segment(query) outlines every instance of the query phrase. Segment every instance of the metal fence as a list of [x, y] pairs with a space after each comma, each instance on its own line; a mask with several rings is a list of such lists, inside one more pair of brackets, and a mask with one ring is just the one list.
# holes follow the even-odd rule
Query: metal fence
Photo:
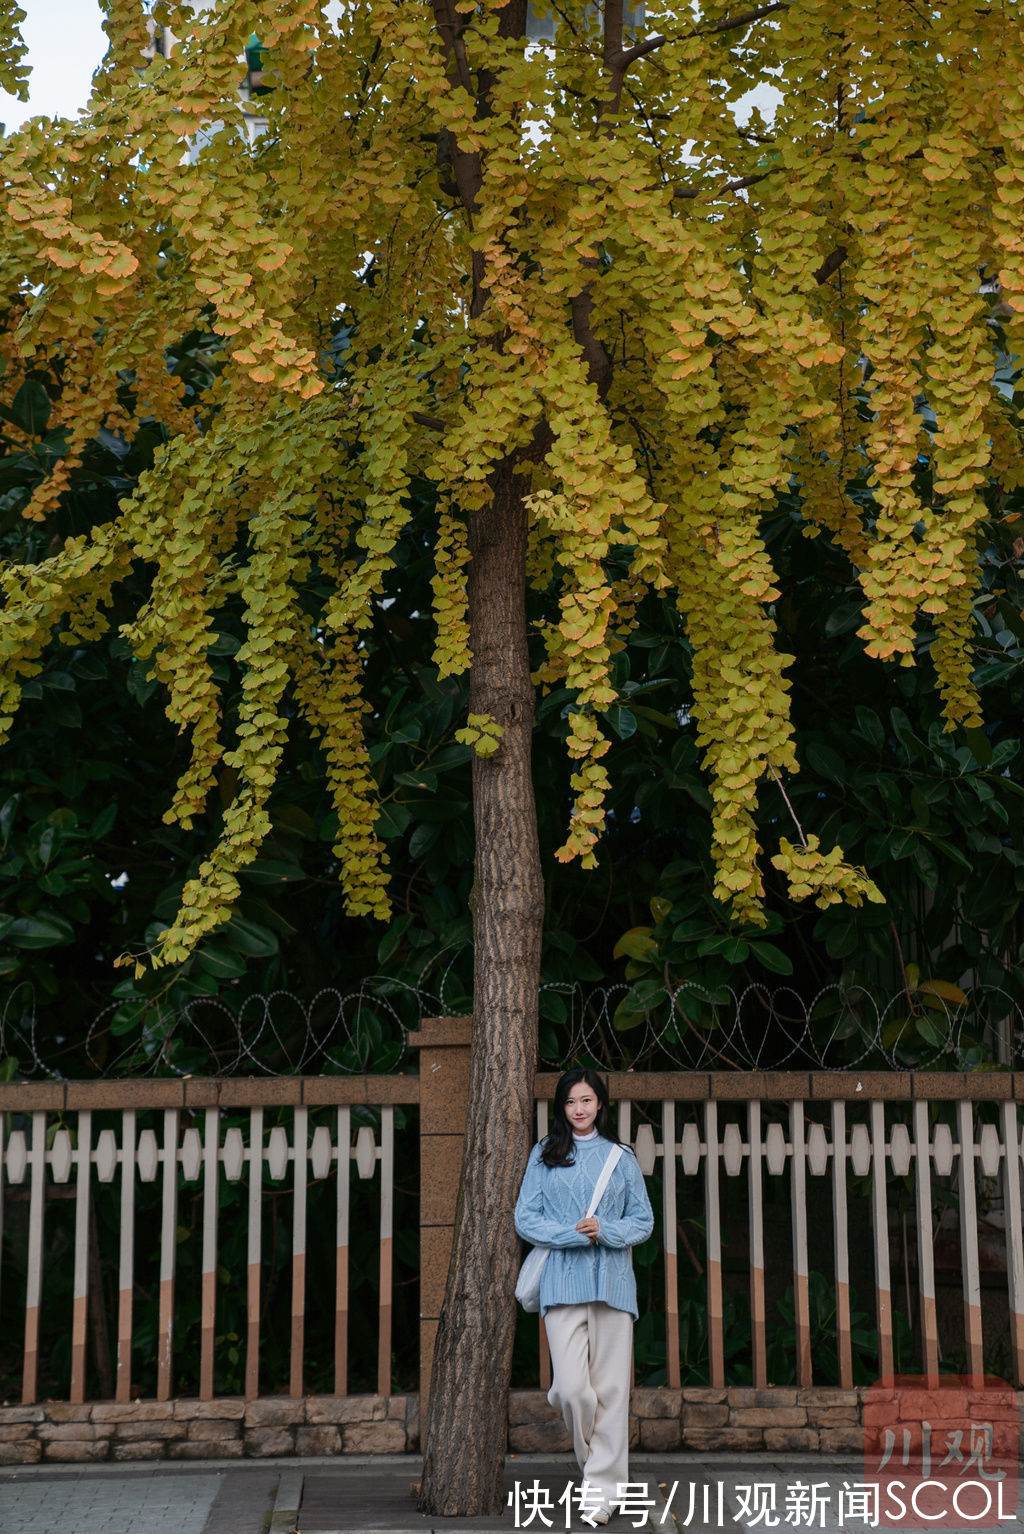
[[[1024, 1249], [1021, 1200], [1022, 1108], [1024, 1077], [1007, 1073], [701, 1074], [690, 1076], [612, 1076], [620, 1137], [633, 1145], [645, 1177], [661, 1184], [666, 1382], [680, 1384], [678, 1240], [683, 1210], [696, 1204], [704, 1229], [709, 1384], [728, 1384], [725, 1357], [722, 1213], [727, 1183], [740, 1184], [746, 1209], [736, 1267], [745, 1274], [750, 1333], [750, 1378], [755, 1387], [769, 1384], [768, 1351], [772, 1327], [766, 1303], [767, 1290], [791, 1287], [794, 1318], [791, 1363], [796, 1384], [822, 1383], [812, 1368], [809, 1243], [813, 1183], [822, 1184], [816, 1246], [830, 1238], [829, 1284], [834, 1300], [834, 1380], [846, 1389], [854, 1384], [850, 1251], [870, 1252], [877, 1373], [894, 1373], [894, 1206], [897, 1189], [912, 1196], [912, 1284], [905, 1274], [904, 1305], [917, 1332], [913, 1362], [928, 1374], [937, 1374], [955, 1352], [972, 1375], [983, 1374], [985, 1359], [996, 1351], [1018, 1385], [1024, 1386]], [[941, 1358], [935, 1260], [936, 1238], [946, 1211], [955, 1210], [956, 1274], [962, 1298], [962, 1329]], [[982, 1307], [981, 1202], [1000, 1233], [1003, 1264], [994, 1263], [988, 1242], [988, 1270], [1002, 1268], [1005, 1303], [991, 1306], [997, 1318], [986, 1338]], [[770, 1257], [765, 1236], [769, 1208], [788, 1227], [789, 1263], [781, 1266], [778, 1240]], [[538, 1131], [546, 1132], [547, 1104], [538, 1108]]]
[[[132, 1399], [141, 1343], [152, 1348], [157, 1362], [152, 1394], [167, 1401], [181, 1375], [197, 1384], [199, 1399], [212, 1399], [216, 1390], [215, 1367], [227, 1286], [244, 1286], [244, 1336], [238, 1337], [240, 1387], [248, 1397], [282, 1388], [303, 1395], [307, 1373], [307, 1316], [314, 1308], [319, 1322], [318, 1364], [323, 1365], [325, 1320], [334, 1364], [328, 1389], [347, 1394], [351, 1327], [377, 1330], [376, 1390], [386, 1395], [391, 1389], [396, 1106], [417, 1102], [416, 1077], [66, 1083], [0, 1086], [0, 1233], [8, 1236], [0, 1245], [0, 1332], [9, 1339], [23, 1329], [22, 1400], [35, 1401], [40, 1389], [40, 1322], [58, 1304], [70, 1305], [70, 1357], [63, 1382], [51, 1358], [44, 1359], [47, 1394], [63, 1389], [72, 1403], [86, 1400], [90, 1287], [102, 1289], [103, 1268], [116, 1272], [116, 1363], [112, 1391], [118, 1402]], [[375, 1303], [354, 1318], [350, 1301], [353, 1193], [359, 1182], [375, 1189], [377, 1225], [373, 1247]], [[287, 1269], [287, 1378], [268, 1377], [265, 1293], [268, 1266]], [[186, 1255], [197, 1280], [198, 1322], [190, 1347], [199, 1357], [176, 1358], [176, 1332], [183, 1313], [178, 1271]], [[268, 1201], [288, 1191], [283, 1263], [264, 1250]], [[73, 1202], [73, 1238], [47, 1241], [47, 1229], [63, 1193]], [[317, 1183], [331, 1195], [318, 1203], [317, 1230], [310, 1231], [310, 1195]], [[313, 1239], [319, 1244], [316, 1293], [312, 1294], [306, 1262]], [[179, 1206], [186, 1197], [199, 1205], [194, 1227], [182, 1226]], [[235, 1261], [225, 1266], [225, 1215], [233, 1227]], [[156, 1313], [138, 1336], [139, 1297]], [[331, 1271], [333, 1294], [323, 1294], [324, 1270]], [[105, 1216], [98, 1229], [93, 1206], [103, 1203]], [[140, 1229], [139, 1201], [148, 1206], [144, 1229]], [[15, 1231], [10, 1216], [21, 1205]]]
[[[416, 1362], [415, 1272], [396, 1286], [396, 1191], [407, 1200], [401, 1226], [419, 1218], [416, 1075], [0, 1084], [0, 1337], [19, 1354], [21, 1399], [156, 1396], [350, 1391], [352, 1346], [376, 1357], [362, 1368], [358, 1388], [390, 1394], [401, 1348]], [[996, 1351], [1016, 1384], [1024, 1387], [1024, 1254], [1021, 1195], [1023, 1074], [635, 1072], [609, 1076], [621, 1137], [634, 1147], [660, 1220], [660, 1241], [639, 1274], [666, 1384], [779, 1383], [782, 1366], [798, 1384], [855, 1383], [864, 1329], [851, 1300], [855, 1281], [872, 1292], [870, 1367], [883, 1375], [900, 1362], [894, 1317], [903, 1306], [918, 1367], [935, 1374], [956, 1356], [976, 1375]], [[703, 1377], [680, 1339], [697, 1304], [706, 1343]], [[109, 1351], [116, 1361], [107, 1387], [98, 1368], [105, 1308], [116, 1321]], [[537, 1077], [537, 1133], [546, 1133], [554, 1076]], [[830, 1295], [829, 1336], [819, 1336], [811, 1305], [819, 1281]], [[940, 1297], [934, 1255], [944, 1244], [956, 1250]], [[743, 1343], [738, 1353], [729, 1317], [742, 1313]], [[225, 1358], [234, 1345], [239, 1369], [225, 1384]], [[950, 1273], [961, 1300], [950, 1320]], [[70, 1351], [65, 1359], [57, 1341], [70, 1327]], [[540, 1326], [542, 1384], [547, 1366]], [[779, 1320], [779, 1296], [792, 1323]]]

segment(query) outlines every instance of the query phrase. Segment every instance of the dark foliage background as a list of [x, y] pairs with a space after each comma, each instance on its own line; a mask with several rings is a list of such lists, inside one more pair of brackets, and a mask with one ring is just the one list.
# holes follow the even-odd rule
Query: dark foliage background
[[[861, 653], [858, 589], [847, 561], [825, 536], [806, 538], [797, 485], [765, 517], [764, 532], [785, 593], [774, 616], [792, 654], [793, 708], [802, 772], [785, 787], [801, 825], [865, 864], [887, 897], [886, 907], [794, 906], [765, 858], [767, 927], [737, 927], [711, 897], [708, 801], [689, 715], [690, 659], [682, 622], [670, 601], [646, 603], [615, 662], [620, 704], [610, 712], [611, 825], [593, 874], [555, 861], [569, 805], [563, 690], [538, 698], [534, 772], [548, 885], [543, 980], [590, 987], [627, 982], [604, 1052], [630, 1064], [644, 1019], [654, 1016], [667, 1042], [715, 1024], [705, 996], [784, 983], [805, 999], [836, 983], [907, 998], [890, 1039], [909, 1063], [942, 1045], [934, 1011], [958, 1007], [966, 985], [1014, 990], [1021, 981], [1024, 789], [1021, 785], [1024, 492], [991, 485], [976, 607], [978, 681], [986, 727], [949, 734], [942, 731], [924, 618], [915, 669], [883, 667]], [[297, 725], [273, 805], [275, 834], [242, 880], [244, 893], [232, 921], [181, 969], [135, 979], [112, 960], [151, 941], [213, 836], [234, 784], [226, 767], [205, 821], [189, 833], [161, 823], [186, 748], [162, 714], [160, 692], [117, 629], [138, 607], [147, 571], [133, 572], [107, 636], [87, 649], [52, 645], [0, 761], [0, 1045], [9, 1074], [44, 1066], [64, 1074], [222, 1069], [237, 1055], [237, 1029], [229, 1023], [249, 999], [285, 991], [298, 1000], [294, 1024], [281, 1007], [259, 1040], [261, 1070], [293, 1069], [302, 1008], [327, 987], [397, 998], [430, 993], [451, 1013], [470, 1008], [471, 753], [453, 738], [465, 715], [465, 686], [435, 675], [430, 598], [431, 486], [423, 484], [385, 596], [376, 603], [366, 646], [369, 738], [391, 866], [395, 918], [387, 928], [344, 914], [330, 850], [334, 830], [316, 746]], [[154, 421], [131, 444], [101, 432], [52, 525], [24, 523], [19, 510], [65, 441], [48, 423], [57, 375], [27, 381], [0, 426], [0, 550], [8, 560], [38, 560], [69, 536], [110, 517], [164, 436]], [[402, 1016], [370, 1002], [360, 1008], [355, 1045], [335, 1038], [328, 1059], [302, 1054], [307, 1069], [394, 1069], [401, 1053]], [[241, 618], [227, 610], [213, 649], [230, 732]], [[568, 1038], [565, 990], [542, 992], [543, 1054], [556, 1059]], [[796, 831], [779, 786], [765, 783], [759, 813], [766, 848]], [[217, 360], [202, 336], [190, 335], [168, 364], [188, 380], [207, 379]], [[983, 1022], [958, 1036], [962, 1064], [995, 1057], [1000, 1046]], [[202, 1000], [203, 1029], [181, 1028], [182, 1010]], [[534, 592], [533, 622], [549, 616], [550, 593]], [[1006, 364], [996, 379], [1012, 406], [1013, 369]], [[869, 521], [873, 513], [867, 485], [853, 485]], [[680, 985], [697, 999], [669, 1001]]]

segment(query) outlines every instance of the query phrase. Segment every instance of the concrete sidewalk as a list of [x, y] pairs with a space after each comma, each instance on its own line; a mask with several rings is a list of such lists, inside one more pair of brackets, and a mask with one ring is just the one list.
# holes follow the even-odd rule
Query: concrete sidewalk
[[[520, 1455], [507, 1460], [504, 1483], [510, 1504], [499, 1518], [432, 1519], [419, 1515], [410, 1489], [420, 1478], [422, 1461], [416, 1456], [350, 1456], [336, 1458], [76, 1466], [17, 1467], [0, 1472], [0, 1534], [356, 1534], [510, 1534], [515, 1529], [584, 1531], [587, 1527], [566, 1496], [577, 1472], [572, 1456]], [[611, 1518], [609, 1534], [635, 1529], [674, 1534], [713, 1534], [719, 1530], [747, 1530], [755, 1534], [776, 1526], [782, 1534], [810, 1528], [830, 1534], [866, 1534], [871, 1524], [849, 1513], [851, 1489], [864, 1478], [863, 1460], [763, 1454], [732, 1455], [632, 1454], [634, 1509]], [[1019, 1508], [1014, 1519], [1000, 1524], [1010, 1534], [1024, 1534]]]

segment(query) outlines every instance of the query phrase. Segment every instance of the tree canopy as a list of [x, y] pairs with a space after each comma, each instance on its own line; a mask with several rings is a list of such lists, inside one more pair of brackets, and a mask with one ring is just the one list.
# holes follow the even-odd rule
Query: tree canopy
[[[260, 1065], [388, 1068], [419, 1005], [460, 1015], [472, 1007], [470, 750], [453, 739], [467, 712], [464, 678], [437, 680], [432, 655], [430, 500], [417, 503], [424, 533], [403, 545], [366, 638], [367, 745], [378, 787], [394, 909], [390, 924], [345, 914], [334, 872], [335, 821], [315, 742], [292, 739], [270, 803], [274, 831], [244, 872], [234, 920], [182, 965], [130, 977], [110, 964], [174, 919], [185, 878], [199, 868], [221, 805], [219, 794], [190, 831], [160, 820], [186, 744], [163, 715], [158, 683], [146, 681], [115, 625], [97, 646], [49, 646], [41, 673], [26, 684], [20, 725], [0, 759], [0, 1012], [8, 1027], [0, 1047], [30, 1070], [33, 1045], [46, 1065], [76, 1076], [96, 1070], [220, 1069], [239, 1046], [229, 1015], [261, 1015], [265, 995], [276, 1025], [258, 1049]], [[803, 770], [787, 790], [805, 828], [842, 843], [885, 893], [887, 905], [815, 907], [788, 901], [779, 871], [766, 869], [765, 929], [735, 923], [711, 893], [710, 826], [693, 725], [674, 705], [690, 696], [690, 659], [674, 604], [648, 598], [612, 670], [622, 703], [609, 714], [609, 821], [596, 874], [553, 859], [563, 833], [569, 771], [562, 741], [567, 689], [551, 688], [539, 709], [532, 747], [545, 885], [540, 1054], [553, 1062], [574, 1050], [572, 1019], [615, 1013], [600, 1061], [652, 1065], [646, 1019], [666, 1042], [665, 1063], [700, 1057], [701, 999], [721, 991], [787, 987], [810, 1005], [824, 986], [869, 987], [883, 1008], [901, 987], [900, 956], [924, 979], [1014, 989], [1024, 884], [1018, 742], [1024, 711], [1024, 590], [1012, 516], [1024, 495], [1001, 494], [980, 565], [976, 678], [987, 730], [954, 735], [941, 730], [928, 666], [881, 669], [864, 657], [854, 576], [825, 540], [802, 537], [800, 511], [785, 497], [763, 525], [785, 600], [780, 615], [792, 663], [794, 739]], [[18, 517], [42, 470], [31, 452], [9, 453], [0, 463], [7, 522], [0, 547], [16, 563], [44, 556], [52, 536], [73, 536], [116, 514], [116, 502], [149, 463], [160, 434], [147, 427], [129, 454], [111, 437], [93, 445], [47, 528]], [[324, 1052], [311, 1051], [302, 1012], [324, 988], [350, 996], [365, 981], [367, 996], [358, 1010], [361, 1049], [344, 1050], [328, 994], [314, 1011]], [[232, 655], [244, 636], [238, 605], [220, 611], [212, 664], [222, 687], [237, 687]], [[758, 800], [759, 836], [766, 840], [789, 815], [773, 782]], [[130, 616], [145, 587], [142, 570], [120, 595], [116, 613]], [[545, 592], [531, 593], [530, 617], [540, 622], [550, 605]], [[697, 1008], [692, 1019], [669, 1003], [666, 985]], [[44, 430], [34, 449], [43, 459], [61, 440]], [[816, 1024], [823, 1048], [834, 1030], [831, 1014]], [[837, 1040], [827, 1050], [833, 1064], [847, 1058]], [[865, 1040], [853, 1035], [845, 1046], [858, 1059]]]
[[[90, 438], [157, 415], [174, 433], [117, 517], [31, 566], [7, 571], [2, 637], [8, 719], [52, 632], [73, 643], [103, 632], [113, 590], [136, 560], [152, 569], [151, 594], [125, 632], [141, 665], [166, 689], [168, 717], [192, 738], [192, 755], [165, 816], [188, 826], [225, 767], [238, 776], [220, 835], [154, 956], [173, 961], [228, 917], [239, 874], [269, 831], [267, 804], [289, 725], [286, 697], [324, 740], [339, 823], [338, 853], [351, 909], [387, 913], [386, 879], [362, 729], [359, 638], [410, 514], [410, 487], [424, 479], [437, 493], [435, 603], [440, 674], [468, 665], [465, 521], [496, 463], [518, 449], [530, 512], [530, 577], [559, 593], [538, 678], [571, 689], [567, 736], [576, 799], [560, 856], [595, 861], [607, 787], [601, 714], [617, 700], [609, 666], [645, 590], [664, 591], [681, 607], [694, 656], [693, 709], [713, 799], [717, 893], [749, 918], [763, 889], [753, 808], [763, 779], [795, 770], [784, 654], [771, 613], [779, 591], [758, 522], [774, 495], [799, 485], [805, 534], [828, 536], [851, 560], [863, 593], [867, 653], [913, 665], [920, 613], [935, 619], [934, 661], [948, 722], [978, 722], [969, 641], [985, 477], [1015, 484], [1017, 420], [993, 384], [995, 338], [979, 277], [998, 278], [1010, 341], [1019, 326], [1021, 177], [1017, 21], [1005, 7], [851, 7], [837, 27], [826, 6], [773, 4], [753, 12], [649, 13], [650, 36], [615, 35], [611, 3], [600, 35], [586, 7], [565, 10], [554, 47], [531, 47], [503, 26], [504, 6], [353, 5], [331, 22], [316, 3], [156, 8], [180, 43], [141, 70], [146, 18], [132, 2], [107, 8], [111, 46], [87, 114], [74, 122], [31, 122], [5, 145], [4, 343], [8, 394], [54, 379], [66, 448], [24, 512], [45, 518]], [[827, 900], [876, 892], [833, 845], [784, 837], [773, 854], [796, 890]], [[250, 149], [236, 133], [239, 43], [258, 23], [274, 89], [263, 99], [270, 132]], [[242, 698], [225, 709], [208, 657], [219, 609], [235, 593], [245, 602]], [[166, 354], [193, 325], [220, 338], [208, 389], [188, 407]], [[736, 119], [734, 101], [766, 78], [782, 93], [773, 123]], [[469, 721], [479, 750], [494, 744], [501, 726]], [[868, 504], [850, 497], [850, 478], [867, 467]], [[931, 470], [923, 490], [915, 470], [923, 449]]]

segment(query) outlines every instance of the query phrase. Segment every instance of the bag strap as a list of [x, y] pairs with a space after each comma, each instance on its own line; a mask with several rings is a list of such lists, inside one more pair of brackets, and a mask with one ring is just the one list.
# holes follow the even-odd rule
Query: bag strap
[[584, 1217], [590, 1217], [595, 1214], [615, 1166], [623, 1153], [623, 1147], [619, 1145], [612, 1145], [598, 1178], [591, 1201]]

